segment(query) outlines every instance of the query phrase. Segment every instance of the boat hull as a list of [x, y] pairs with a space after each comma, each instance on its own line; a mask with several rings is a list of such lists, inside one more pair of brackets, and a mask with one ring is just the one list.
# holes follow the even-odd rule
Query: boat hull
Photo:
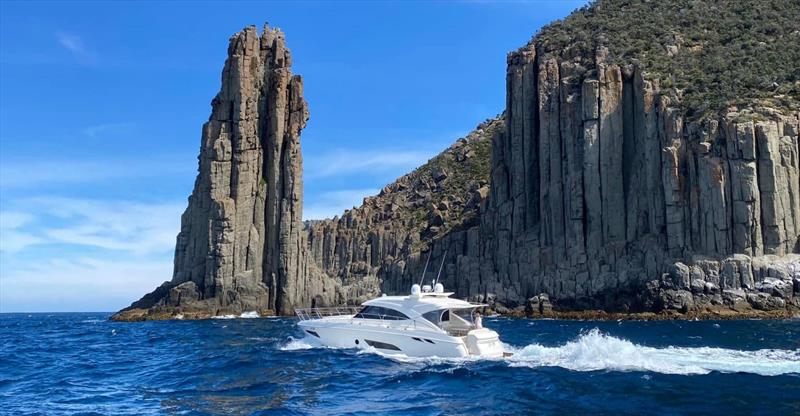
[[465, 337], [457, 337], [426, 331], [421, 331], [408, 327], [397, 328], [392, 326], [366, 325], [353, 324], [351, 320], [339, 322], [320, 319], [302, 321], [298, 324], [307, 334], [318, 339], [323, 345], [341, 348], [359, 348], [364, 349], [373, 348], [381, 353], [394, 354], [401, 354], [412, 357], [434, 357], [453, 358], [466, 357], [470, 355], [469, 351], [465, 343]]

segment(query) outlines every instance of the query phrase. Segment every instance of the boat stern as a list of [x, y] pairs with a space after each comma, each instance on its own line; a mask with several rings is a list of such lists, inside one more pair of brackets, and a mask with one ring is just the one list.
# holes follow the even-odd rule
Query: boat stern
[[470, 355], [475, 355], [483, 357], [496, 358], [502, 358], [504, 355], [503, 346], [499, 339], [499, 336], [496, 332], [486, 328], [482, 328], [472, 330], [467, 334], [465, 342]]

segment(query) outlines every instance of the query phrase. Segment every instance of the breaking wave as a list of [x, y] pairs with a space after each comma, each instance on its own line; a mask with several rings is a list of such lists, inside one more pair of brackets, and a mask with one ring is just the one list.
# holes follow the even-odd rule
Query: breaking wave
[[316, 342], [311, 338], [304, 338], [296, 339], [292, 337], [289, 337], [289, 341], [284, 345], [278, 348], [282, 351], [286, 351], [305, 350], [315, 348], [324, 348], [320, 343]]
[[[213, 316], [212, 319], [248, 319], [261, 318], [257, 311], [250, 311], [248, 312], [244, 312], [237, 316], [238, 315], [231, 314], [225, 315]], [[179, 319], [182, 319], [182, 315], [179, 315]]]
[[800, 350], [785, 350], [767, 349], [747, 351], [707, 347], [673, 347], [657, 348], [638, 345], [626, 340], [604, 334], [596, 328], [574, 340], [558, 347], [548, 347], [536, 344], [513, 350], [514, 354], [509, 360], [510, 366], [527, 367], [555, 366], [577, 371], [648, 371], [669, 374], [705, 374], [715, 371], [729, 373], [742, 372], [769, 376], [793, 373], [800, 373]]

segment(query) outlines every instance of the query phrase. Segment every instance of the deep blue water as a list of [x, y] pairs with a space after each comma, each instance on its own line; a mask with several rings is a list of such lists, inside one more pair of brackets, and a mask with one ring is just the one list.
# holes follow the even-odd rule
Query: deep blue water
[[768, 414], [783, 415], [800, 414], [800, 321], [603, 322], [486, 318], [485, 325], [497, 330], [516, 356], [506, 360], [457, 360], [389, 358], [371, 352], [317, 348], [301, 337], [293, 319], [244, 319], [131, 323], [112, 323], [102, 314], [0, 314], [0, 414], [192, 414], [663, 414]]

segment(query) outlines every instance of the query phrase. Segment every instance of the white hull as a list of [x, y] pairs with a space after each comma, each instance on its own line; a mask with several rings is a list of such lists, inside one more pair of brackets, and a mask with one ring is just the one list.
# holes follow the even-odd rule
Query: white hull
[[384, 325], [369, 323], [355, 323], [353, 319], [344, 316], [343, 319], [313, 319], [300, 322], [299, 325], [309, 336], [317, 338], [323, 345], [341, 348], [358, 348], [365, 349], [371, 347], [382, 353], [391, 354], [401, 354], [411, 357], [430, 357], [457, 358], [475, 355], [491, 358], [499, 358], [503, 356], [502, 345], [494, 332], [484, 329], [474, 331], [485, 336], [479, 348], [469, 348], [467, 336], [459, 337], [427, 330], [418, 330], [412, 325]]
[[500, 358], [504, 356], [503, 346], [497, 333], [483, 327], [479, 316], [473, 320], [475, 309], [486, 305], [472, 303], [462, 300], [449, 298], [453, 294], [444, 292], [442, 284], [436, 283], [434, 287], [413, 285], [410, 296], [384, 296], [364, 302], [359, 310], [352, 307], [300, 308], [294, 310], [300, 319], [299, 326], [307, 334], [327, 346], [342, 348], [373, 348], [381, 353], [400, 354], [411, 357], [432, 357], [455, 358], [478, 356], [485, 358]]

